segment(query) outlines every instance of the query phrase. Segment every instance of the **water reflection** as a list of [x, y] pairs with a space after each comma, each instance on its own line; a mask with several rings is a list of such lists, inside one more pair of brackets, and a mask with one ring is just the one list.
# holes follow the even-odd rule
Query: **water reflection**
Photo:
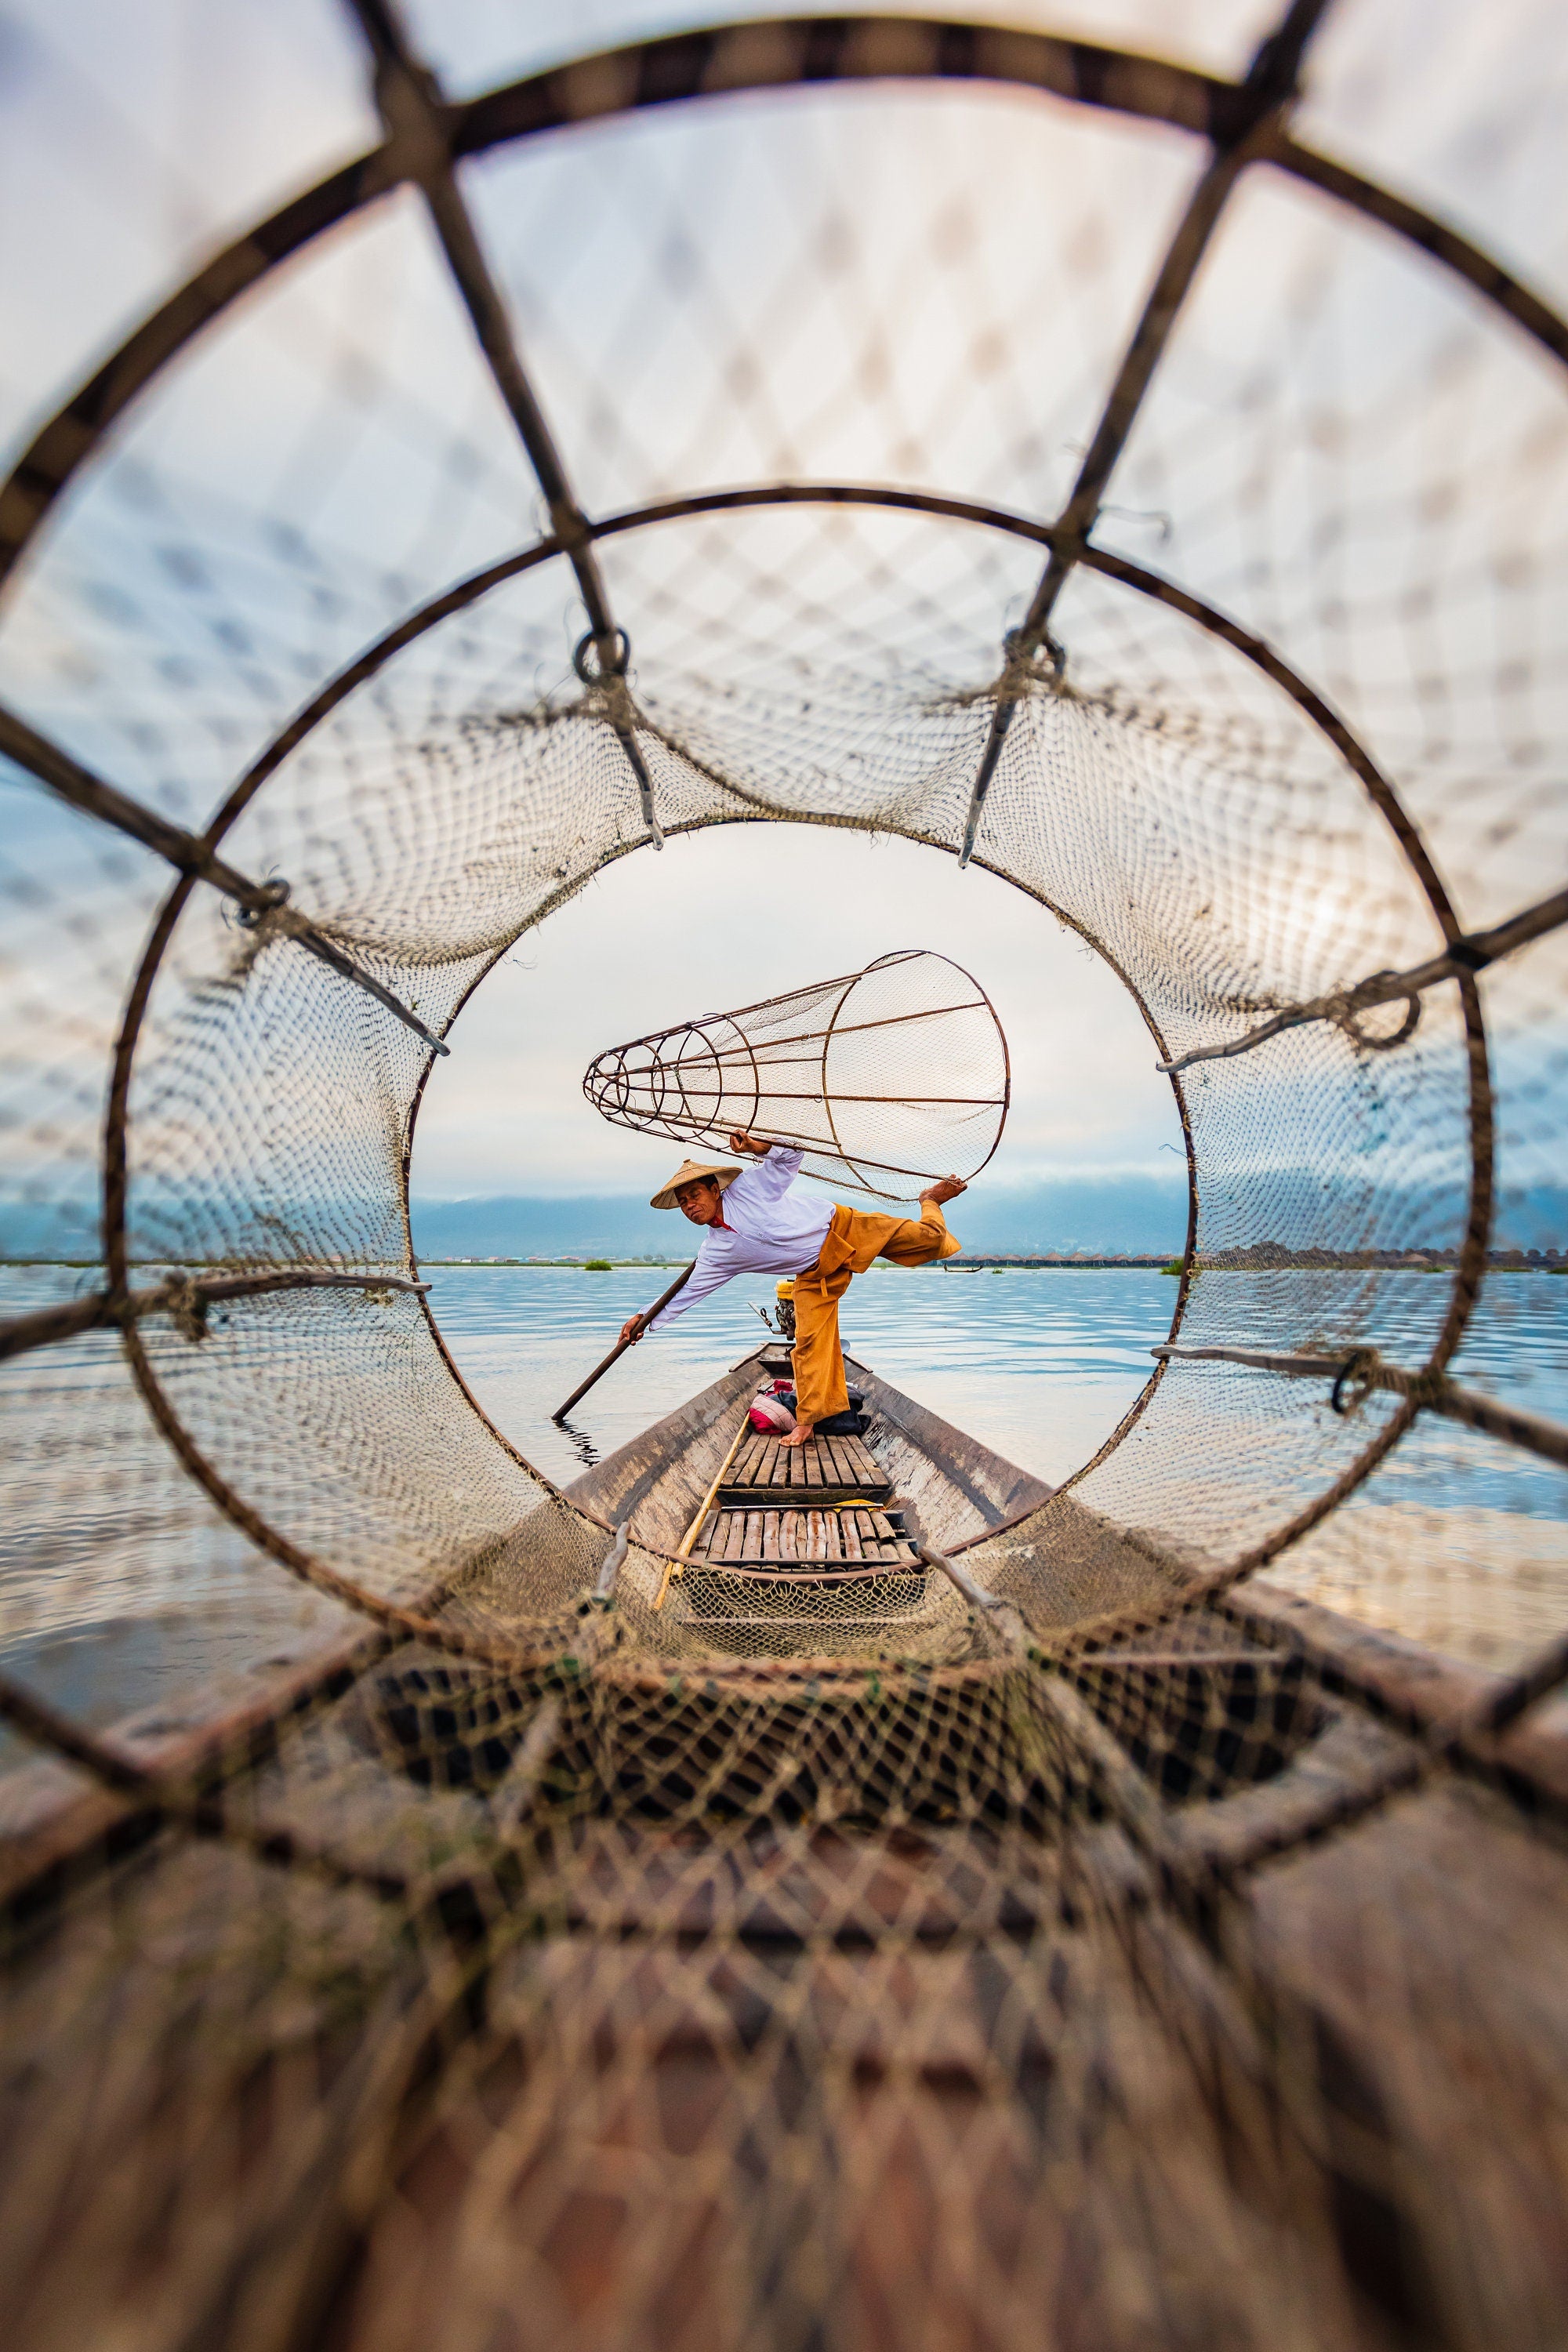
[[568, 1441], [579, 1463], [585, 1468], [592, 1468], [604, 1457], [587, 1432], [571, 1420], [561, 1418], [554, 1421], [553, 1424]]

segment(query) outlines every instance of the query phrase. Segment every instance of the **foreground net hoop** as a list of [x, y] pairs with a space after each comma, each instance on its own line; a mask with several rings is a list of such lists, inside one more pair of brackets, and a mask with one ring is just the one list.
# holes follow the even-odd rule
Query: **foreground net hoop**
[[1001, 1141], [1010, 1100], [1010, 1061], [1002, 1025], [984, 988], [956, 962], [928, 950], [907, 950], [883, 956], [858, 971], [662, 1030], [605, 1051], [590, 1066], [582, 1082], [586, 1098], [613, 1124], [723, 1150], [736, 1129], [807, 1153], [801, 1172], [885, 1198], [908, 1199], [921, 1183], [954, 1172], [968, 1181], [990, 1161]]
[[[1130, 344], [1064, 525], [914, 490], [763, 479], [596, 518], [548, 438], [511, 319], [531, 316], [503, 205], [468, 219], [469, 160], [549, 131], [565, 158], [606, 120], [784, 82], [1009, 79], [1074, 110], [1208, 134], [1212, 194], [1270, 111], [1242, 174], [1385, 232], [1391, 251], [1567, 358], [1568, 329], [1486, 256], [1289, 132], [1289, 69], [1321, 11], [1284, 7], [1279, 33], [1234, 85], [1159, 61], [1004, 28], [858, 18], [684, 32], [448, 104], [407, 49], [395, 0], [354, 0], [386, 141], [216, 257], [39, 436], [0, 499], [0, 568], [71, 483], [68, 532], [101, 508], [125, 405], [258, 278], [405, 176], [427, 198], [438, 242], [560, 535], [442, 589], [296, 709], [265, 588], [321, 551], [264, 566], [232, 514], [195, 550], [140, 479], [133, 542], [88, 534], [68, 602], [49, 607], [52, 551], [17, 585], [71, 653], [104, 656], [17, 698], [49, 732], [163, 790], [163, 747], [101, 724], [119, 709], [167, 730], [171, 776], [182, 717], [233, 726], [218, 675], [181, 660], [211, 635], [280, 725], [205, 833], [180, 834], [179, 873], [99, 1068], [20, 1104], [25, 1191], [102, 1130], [108, 1289], [55, 1297], [10, 1329], [30, 1582], [10, 1591], [0, 1717], [72, 1772], [68, 1815], [13, 1842], [0, 2274], [20, 2352], [97, 2340], [238, 2351], [680, 2338], [1547, 2347], [1564, 2295], [1553, 2085], [1568, 2039], [1549, 1922], [1563, 1914], [1563, 1745], [1522, 1718], [1568, 1668], [1566, 1585], [1458, 1578], [1434, 1596], [1420, 1520], [1343, 1507], [1409, 1432], [1405, 1496], [1449, 1479], [1489, 1507], [1561, 1475], [1562, 1436], [1444, 1372], [1489, 1269], [1493, 1129], [1560, 1138], [1562, 939], [1510, 910], [1562, 878], [1498, 855], [1525, 793], [1546, 591], [1510, 588], [1510, 463], [1542, 509], [1560, 466], [1479, 373], [1426, 446], [1463, 446], [1470, 410], [1497, 467], [1439, 499], [1353, 499], [1353, 404], [1315, 379], [1324, 432], [1308, 494], [1321, 539], [1269, 497], [1231, 509], [1189, 381], [1161, 440], [1176, 302], [1160, 298]], [[1103, 954], [1135, 997], [1168, 1071], [1193, 1175], [1185, 1269], [1150, 1386], [1090, 1464], [1000, 1525], [946, 1535], [924, 1490], [921, 1575], [751, 1573], [749, 1535], [651, 1605], [668, 1557], [645, 1501], [595, 1517], [531, 1469], [463, 1385], [418, 1278], [407, 1213], [410, 1136], [435, 1044], [508, 943], [486, 880], [510, 876], [517, 932], [661, 830], [775, 818], [927, 842], [1002, 877]], [[176, 1620], [155, 1621], [164, 1681], [139, 1723], [31, 1690], [52, 1624], [135, 1573], [222, 1643], [237, 1600], [258, 1681], [213, 1723]], [[990, 662], [1007, 601], [883, 560], [900, 508], [1051, 554], [1067, 679]], [[1289, 746], [1255, 757], [1249, 712], [1219, 689], [1222, 646], [1271, 680], [1389, 824], [1426, 907], [1334, 859], [1360, 806]], [[831, 634], [783, 600], [735, 646], [769, 546], [749, 508], [883, 508], [854, 518], [819, 576]], [[1091, 543], [1089, 507], [1111, 488], [1133, 522], [1167, 486], [1109, 482], [1153, 380], [1152, 448], [1178, 510], [1168, 580]], [[1376, 559], [1394, 512], [1400, 568], [1452, 626], [1489, 499], [1498, 638], [1518, 671], [1431, 664], [1432, 626]], [[231, 828], [244, 876], [286, 871], [341, 963], [281, 924], [236, 941], [201, 884]], [[600, 661], [577, 669], [585, 699], [519, 709], [518, 677], [567, 635], [524, 575], [570, 565]], [[925, 1156], [845, 1124], [889, 1108], [876, 1074], [827, 1095], [816, 1158], [870, 1191]], [[779, 1108], [832, 1045], [855, 1054], [900, 1034], [828, 999], [769, 1065]], [[672, 1117], [701, 1100], [714, 1053], [752, 1064], [754, 1006], [690, 1025], [662, 1079]], [[264, 1614], [281, 1578], [356, 1613], [308, 1658], [279, 1656]], [[989, 283], [960, 206], [911, 250], [972, 307]], [[988, 331], [964, 389], [1037, 415], [1037, 368]], [[171, 1596], [122, 1540], [181, 1515], [183, 1591]], [[1445, 1664], [1443, 1629], [1479, 1596], [1496, 1671]], [[652, 543], [711, 518], [713, 535], [662, 604]], [[1353, 629], [1376, 703], [1312, 684]], [[1298, 372], [1257, 378], [1259, 433], [1290, 425]], [[688, 1462], [700, 1490], [742, 1387], [721, 1397]], [[86, 939], [108, 895], [55, 895], [62, 941]], [[1028, 504], [1046, 498], [988, 423], [986, 462]], [[1462, 795], [1497, 820], [1469, 859], [1446, 824]], [[979, 1082], [924, 1079], [932, 1115], [981, 1109]], [[1288, 1172], [1353, 1179], [1325, 1225]], [[787, 300], [757, 313], [769, 355], [797, 360]], [[1085, 281], [1105, 278], [1098, 205], [1077, 218]], [[375, 710], [355, 689], [429, 637]], [[1184, 226], [1160, 285], [1192, 278], [1203, 245]], [[335, 1140], [299, 1181], [316, 1101]], [[466, 442], [441, 477], [443, 511], [462, 508]], [[204, 1486], [224, 1524], [203, 1538], [183, 1477]], [[1363, 599], [1344, 621], [1328, 596], [1344, 566]], [[1310, 937], [1308, 904], [1333, 901], [1342, 928]]]

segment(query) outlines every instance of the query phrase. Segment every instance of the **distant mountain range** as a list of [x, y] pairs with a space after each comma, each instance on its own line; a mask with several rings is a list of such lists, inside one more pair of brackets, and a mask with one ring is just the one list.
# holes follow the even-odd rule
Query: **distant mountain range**
[[[1103, 1173], [1010, 1186], [980, 1184], [950, 1213], [950, 1223], [971, 1252], [988, 1254], [1080, 1252], [1121, 1255], [1177, 1255], [1185, 1244], [1186, 1203], [1184, 1171], [1173, 1161], [1171, 1174]], [[642, 1197], [619, 1195], [506, 1196], [414, 1201], [412, 1221], [420, 1257], [685, 1256], [691, 1247], [692, 1231], [678, 1214], [653, 1212]], [[1459, 1203], [1413, 1191], [1406, 1218], [1385, 1192], [1376, 1196], [1376, 1233], [1362, 1230], [1364, 1199], [1336, 1195], [1309, 1171], [1280, 1170], [1270, 1179], [1260, 1208], [1257, 1178], [1241, 1171], [1214, 1179], [1205, 1197], [1205, 1249], [1256, 1248], [1278, 1238], [1290, 1247], [1453, 1248]], [[56, 1202], [0, 1204], [0, 1258], [96, 1255], [96, 1204], [62, 1191]], [[1541, 1185], [1504, 1192], [1494, 1240], [1498, 1247], [1544, 1250], [1568, 1246], [1568, 1186]], [[346, 1202], [341, 1221], [344, 1245], [359, 1220]]]
[[[949, 1222], [970, 1250], [987, 1253], [1083, 1251], [1113, 1255], [1177, 1255], [1184, 1247], [1187, 1209], [1184, 1173], [1173, 1166], [1171, 1177], [1115, 1173], [1044, 1181], [1016, 1187], [981, 1185], [949, 1210]], [[691, 1247], [691, 1230], [676, 1213], [653, 1212], [637, 1196], [586, 1195], [561, 1198], [510, 1196], [412, 1202], [416, 1249], [420, 1257], [684, 1256]], [[1313, 1241], [1357, 1247], [1372, 1240], [1391, 1248], [1452, 1246], [1458, 1219], [1447, 1217], [1430, 1194], [1413, 1197], [1408, 1230], [1383, 1205], [1375, 1236], [1343, 1231], [1318, 1181], [1304, 1171], [1297, 1183], [1283, 1171], [1270, 1192], [1280, 1231], [1297, 1246]], [[1501, 1248], [1545, 1249], [1568, 1244], [1568, 1187], [1542, 1186], [1504, 1197], [1494, 1239]], [[1237, 1184], [1238, 1213], [1215, 1196], [1206, 1241], [1211, 1248], [1266, 1244], [1244, 1180]], [[1311, 1229], [1300, 1213], [1311, 1193]]]
[[[972, 1248], [987, 1251], [1086, 1249], [1129, 1254], [1179, 1252], [1185, 1241], [1186, 1208], [1184, 1181], [1133, 1175], [976, 1191], [949, 1213], [952, 1227]], [[677, 1213], [653, 1212], [643, 1200], [620, 1196], [503, 1197], [452, 1201], [414, 1201], [413, 1222], [416, 1251], [421, 1257], [609, 1255], [685, 1255], [691, 1245], [691, 1230]]]

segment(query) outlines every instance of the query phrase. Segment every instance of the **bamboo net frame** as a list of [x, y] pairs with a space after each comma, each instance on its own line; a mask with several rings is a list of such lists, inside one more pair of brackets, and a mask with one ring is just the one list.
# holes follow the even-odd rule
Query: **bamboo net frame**
[[[7, 791], [26, 812], [3, 885], [13, 949], [12, 1255], [88, 1259], [5, 1318], [16, 1523], [0, 1715], [45, 1765], [12, 1775], [7, 1840], [5, 2278], [19, 2343], [682, 2342], [1553, 2343], [1562, 2305], [1561, 1738], [1560, 1417], [1487, 1397], [1462, 1354], [1563, 1131], [1554, 610], [1563, 326], [1529, 222], [1471, 236], [1506, 172], [1428, 210], [1296, 131], [1323, 10], [1299, 4], [1234, 77], [1011, 26], [810, 17], [677, 34], [454, 97], [382, 0], [362, 0], [374, 143], [233, 236], [234, 212], [74, 393], [46, 383], [0, 499]], [[1132, 991], [1172, 1083], [1189, 1152], [1190, 1236], [1169, 1339], [1142, 1397], [1060, 1495], [904, 1594], [759, 1628], [720, 1589], [655, 1612], [663, 1552], [563, 1500], [469, 1398], [417, 1279], [406, 1210], [416, 1114], [435, 1056], [493, 961], [607, 861], [690, 825], [785, 819], [894, 831], [1005, 876], [1079, 931]], [[645, 268], [615, 162], [647, 130], [744, 108], [970, 96], [1116, 141], [1117, 174], [1182, 154], [1140, 213], [1175, 226], [1126, 286], [1064, 479], [1015, 436], [1016, 473], [931, 488], [889, 421], [739, 482], [618, 478], [527, 277], [531, 190], [592, 150], [619, 207], [595, 291]], [[428, 561], [400, 572], [351, 504], [343, 561], [314, 510], [349, 445], [331, 405], [325, 462], [279, 467], [258, 519], [183, 473], [216, 445], [228, 487], [262, 478], [249, 326], [339, 245], [398, 238], [417, 205], [521, 457], [442, 440]], [[134, 1717], [61, 1671], [112, 1570], [154, 1649], [155, 1705]], [[430, 419], [344, 344], [322, 382], [390, 418], [399, 497]], [[1030, 305], [1009, 298], [979, 319], [963, 383], [1004, 383]], [[921, 233], [979, 304], [973, 212], [959, 200]], [[1086, 321], [1108, 245], [1091, 207], [1059, 242]], [[549, 528], [510, 547], [453, 519], [515, 510], [522, 461]], [[570, 601], [574, 665], [563, 690], [520, 688]], [[1536, 99], [1521, 18], [1498, 102], [1528, 137]], [[1247, 346], [1221, 299], [1234, 267], [1277, 348]], [[847, 240], [828, 213], [795, 282], [830, 280]], [[182, 1615], [140, 1535], [177, 1531]], [[671, 308], [702, 284], [672, 225]], [[1137, 530], [1171, 509], [1168, 562], [1144, 562]]]
[[583, 1079], [586, 1098], [612, 1123], [722, 1147], [736, 1129], [806, 1152], [803, 1173], [887, 1198], [911, 1199], [920, 1183], [953, 1172], [969, 1181], [991, 1161], [1001, 1140], [1012, 1089], [1007, 1044], [990, 1000], [970, 973], [930, 950], [902, 950], [854, 972], [646, 1035], [597, 1055]]

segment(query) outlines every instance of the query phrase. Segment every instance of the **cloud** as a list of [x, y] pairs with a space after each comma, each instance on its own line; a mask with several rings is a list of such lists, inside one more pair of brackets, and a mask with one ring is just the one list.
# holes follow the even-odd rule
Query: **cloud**
[[1012, 1053], [1014, 1101], [1001, 1149], [980, 1181], [989, 1191], [1069, 1171], [1112, 1169], [1179, 1174], [1181, 1137], [1169, 1084], [1155, 1072], [1155, 1050], [1132, 1000], [1103, 962], [1034, 901], [989, 876], [918, 845], [818, 827], [771, 824], [715, 827], [614, 865], [537, 932], [526, 934], [476, 992], [451, 1033], [452, 1056], [433, 1074], [419, 1117], [412, 1166], [413, 1191], [427, 1200], [496, 1195], [650, 1194], [674, 1148], [609, 1125], [581, 1096], [582, 1074], [598, 1052], [642, 1033], [861, 966], [894, 948], [931, 947], [971, 971], [994, 1002]]

